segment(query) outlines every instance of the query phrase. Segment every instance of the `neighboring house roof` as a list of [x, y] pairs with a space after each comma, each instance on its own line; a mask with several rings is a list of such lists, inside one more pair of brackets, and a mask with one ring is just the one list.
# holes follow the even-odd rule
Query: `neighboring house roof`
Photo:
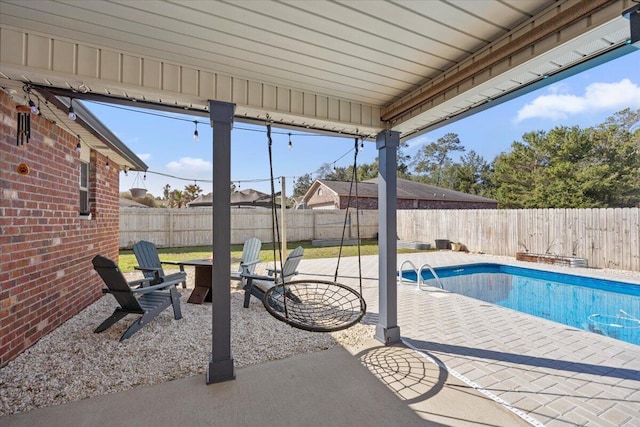
[[[400, 199], [445, 201], [460, 202], [487, 203], [496, 204], [497, 200], [492, 199], [439, 187], [418, 182], [397, 178], [397, 198]], [[308, 200], [314, 193], [317, 189], [319, 185], [323, 185], [340, 197], [348, 197], [352, 182], [344, 181], [316, 180], [312, 185], [304, 196], [304, 200]], [[378, 198], [378, 178], [364, 181], [358, 183], [358, 196], [361, 198]], [[352, 196], [355, 197], [355, 185], [352, 191]]]
[[[239, 191], [234, 191], [231, 195], [231, 206], [254, 206], [271, 207], [271, 196], [265, 193], [252, 189], [247, 189]], [[187, 207], [197, 207], [212, 206], [213, 202], [213, 193], [208, 193], [208, 194], [200, 196], [187, 204]], [[277, 193], [275, 198], [279, 197], [279, 193]]]
[[122, 207], [127, 207], [144, 208], [148, 208], [148, 206], [140, 203], [133, 200], [122, 197], [120, 197], [119, 200], [119, 206]]

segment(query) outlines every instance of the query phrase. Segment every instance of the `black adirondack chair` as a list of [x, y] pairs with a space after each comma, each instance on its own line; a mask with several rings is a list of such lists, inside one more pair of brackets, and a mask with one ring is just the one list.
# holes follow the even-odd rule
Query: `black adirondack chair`
[[[133, 250], [139, 265], [134, 268], [142, 271], [144, 276], [152, 279], [151, 284], [153, 285], [167, 281], [171, 282], [177, 280], [182, 283], [182, 287], [186, 289], [186, 273], [183, 265], [176, 262], [168, 261], [160, 261], [157, 249], [154, 243], [147, 241], [139, 241], [133, 245]], [[178, 265], [181, 272], [165, 275], [162, 264]]]
[[149, 278], [128, 282], [114, 261], [97, 254], [92, 261], [94, 268], [100, 275], [107, 287], [103, 292], [112, 294], [120, 305], [109, 318], [104, 321], [95, 329], [93, 333], [101, 333], [123, 318], [128, 314], [138, 314], [143, 315], [129, 327], [121, 336], [120, 341], [127, 339], [167, 308], [173, 306], [175, 320], [181, 319], [180, 296], [176, 288], [179, 281], [167, 281], [154, 285], [148, 285], [153, 278]]

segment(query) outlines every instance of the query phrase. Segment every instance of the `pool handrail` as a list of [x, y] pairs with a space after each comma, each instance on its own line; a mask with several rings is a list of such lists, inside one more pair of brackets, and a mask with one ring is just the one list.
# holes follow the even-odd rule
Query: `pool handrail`
[[409, 260], [404, 260], [401, 264], [400, 268], [398, 272], [398, 282], [399, 284], [403, 284], [403, 278], [404, 280], [402, 273], [404, 269], [405, 264], [409, 264], [412, 268], [412, 269], [416, 274], [417, 289], [420, 290], [420, 284], [422, 280], [421, 276], [418, 274], [418, 270], [413, 262]]
[[[436, 273], [435, 271], [430, 264], [426, 263], [422, 265], [418, 271], [418, 278], [419, 276], [422, 280], [422, 272], [425, 267], [430, 271], [440, 288], [444, 290], [444, 287], [439, 277]], [[420, 280], [418, 283], [418, 287], [420, 290]]]
[[400, 268], [398, 272], [398, 280], [399, 284], [403, 284], [403, 279], [402, 271], [404, 271], [404, 265], [409, 264], [412, 268], [412, 269], [416, 274], [416, 282], [418, 290], [422, 290], [421, 286], [424, 282], [422, 276], [422, 272], [425, 268], [429, 270], [435, 279], [439, 287], [444, 290], [444, 287], [439, 277], [435, 271], [430, 264], [426, 263], [422, 264], [420, 268], [416, 268], [415, 264], [410, 260], [404, 260], [401, 264]]

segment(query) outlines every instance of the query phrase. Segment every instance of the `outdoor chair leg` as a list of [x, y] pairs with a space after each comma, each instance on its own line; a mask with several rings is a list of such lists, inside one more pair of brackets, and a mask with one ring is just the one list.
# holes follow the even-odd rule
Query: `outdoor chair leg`
[[253, 285], [252, 283], [252, 279], [250, 278], [248, 279], [247, 280], [246, 284], [244, 287], [245, 292], [244, 297], [244, 302], [243, 307], [245, 308], [249, 308], [250, 299], [252, 292]]
[[159, 305], [150, 310], [145, 312], [142, 317], [133, 323], [123, 334], [119, 340], [122, 341], [130, 337], [140, 329], [161, 313], [169, 304], [162, 304], [164, 305]]
[[117, 308], [110, 317], [109, 317], [98, 326], [94, 331], [94, 333], [99, 333], [104, 331], [120, 320], [125, 317], [128, 313], [121, 310], [121, 308]]
[[170, 290], [171, 301], [174, 313], [174, 317], [176, 321], [182, 318], [180, 302], [180, 295], [175, 287], [172, 287]]
[[[186, 273], [185, 275], [185, 279], [182, 283], [183, 290], [187, 288], [186, 277]], [[181, 272], [183, 273], [185, 272], [184, 267], [181, 263], [179, 267]]]

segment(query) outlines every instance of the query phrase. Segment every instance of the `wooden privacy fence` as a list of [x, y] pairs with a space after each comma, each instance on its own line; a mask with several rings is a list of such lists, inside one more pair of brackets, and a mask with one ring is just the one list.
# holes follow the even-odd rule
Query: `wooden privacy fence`
[[[515, 256], [515, 252], [545, 253], [586, 258], [590, 267], [604, 267], [640, 271], [640, 208], [618, 209], [540, 209], [518, 210], [399, 210], [397, 219], [399, 239], [433, 244], [437, 238], [463, 243], [470, 251], [499, 255]], [[151, 240], [161, 247], [174, 247], [212, 245], [212, 208], [160, 209], [120, 208], [120, 248], [130, 248], [137, 240]], [[287, 240], [291, 242], [319, 239], [340, 239], [345, 216], [344, 211], [319, 210], [286, 210]], [[231, 243], [241, 243], [254, 236], [265, 242], [272, 242], [271, 211], [266, 209], [233, 209], [231, 213]], [[378, 212], [365, 210], [360, 213], [360, 234], [362, 238], [373, 238], [378, 234]], [[351, 212], [346, 238], [357, 237], [355, 213]]]
[[[178, 247], [212, 245], [212, 208], [173, 209], [120, 208], [120, 248], [131, 248], [136, 241], [147, 240], [154, 242], [158, 247]], [[345, 211], [319, 210], [287, 210], [285, 216], [287, 241], [305, 241], [317, 239], [341, 239], [345, 217]], [[257, 237], [263, 242], [272, 242], [272, 226], [271, 211], [267, 209], [245, 209], [231, 209], [231, 243], [242, 243], [252, 237]], [[371, 238], [375, 237], [378, 230], [377, 211], [360, 211], [360, 237]], [[345, 238], [357, 238], [356, 216], [355, 212], [351, 211], [347, 223]], [[284, 225], [280, 223], [280, 228]]]
[[622, 208], [618, 209], [539, 209], [517, 210], [408, 210], [398, 211], [398, 234], [400, 239], [433, 243], [437, 238], [463, 243], [470, 251], [499, 255], [515, 256], [515, 252], [545, 253], [586, 258], [590, 267], [618, 269], [640, 271], [640, 208]]

